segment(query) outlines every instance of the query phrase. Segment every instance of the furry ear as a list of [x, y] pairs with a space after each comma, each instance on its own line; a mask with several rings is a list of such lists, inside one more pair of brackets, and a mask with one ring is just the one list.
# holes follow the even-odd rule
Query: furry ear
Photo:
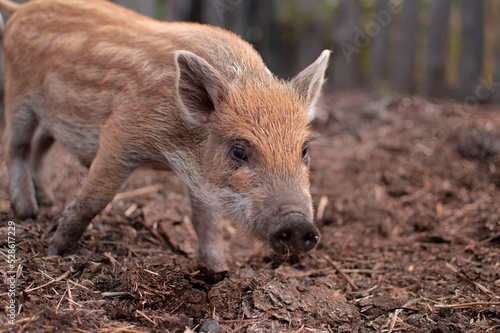
[[314, 119], [314, 108], [321, 91], [321, 88], [324, 82], [324, 74], [328, 65], [331, 51], [327, 50], [324, 50], [316, 61], [301, 72], [291, 80], [291, 84], [305, 100], [309, 114], [309, 120]]
[[177, 80], [176, 85], [177, 95], [184, 115], [187, 120], [197, 125], [202, 124], [207, 124], [210, 120], [210, 116], [220, 102], [227, 94], [229, 90], [229, 84], [222, 75], [205, 60], [188, 51], [177, 51], [175, 54], [175, 62], [177, 69]]

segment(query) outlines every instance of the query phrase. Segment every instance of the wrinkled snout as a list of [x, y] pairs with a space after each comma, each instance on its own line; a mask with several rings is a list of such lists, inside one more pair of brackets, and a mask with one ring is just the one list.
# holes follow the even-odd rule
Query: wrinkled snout
[[303, 215], [298, 213], [292, 213], [284, 216], [277, 228], [270, 236], [269, 243], [272, 249], [279, 254], [299, 254], [306, 253], [315, 248], [319, 240], [320, 236], [319, 230]]

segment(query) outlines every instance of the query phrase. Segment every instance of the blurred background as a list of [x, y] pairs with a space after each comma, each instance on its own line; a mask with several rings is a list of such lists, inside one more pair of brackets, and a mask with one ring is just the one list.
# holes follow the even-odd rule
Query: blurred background
[[468, 104], [475, 105], [479, 103], [500, 103], [500, 1], [496, 0], [115, 0], [115, 2], [157, 19], [171, 21], [194, 21], [220, 26], [236, 33], [254, 45], [261, 54], [270, 69], [278, 76], [284, 78], [292, 77], [316, 59], [324, 48], [334, 51], [326, 88], [331, 91], [360, 90], [384, 93], [414, 94], [442, 98], [455, 98]]

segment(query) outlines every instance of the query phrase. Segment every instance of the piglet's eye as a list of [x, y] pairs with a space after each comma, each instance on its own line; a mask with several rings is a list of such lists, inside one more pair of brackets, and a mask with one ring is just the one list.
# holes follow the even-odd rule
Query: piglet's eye
[[239, 146], [232, 146], [231, 149], [230, 154], [231, 158], [237, 161], [241, 161], [245, 162], [249, 159], [248, 158], [246, 151], [243, 147]]
[[309, 158], [309, 153], [310, 149], [307, 145], [303, 147], [302, 152], [302, 159], [305, 160]]

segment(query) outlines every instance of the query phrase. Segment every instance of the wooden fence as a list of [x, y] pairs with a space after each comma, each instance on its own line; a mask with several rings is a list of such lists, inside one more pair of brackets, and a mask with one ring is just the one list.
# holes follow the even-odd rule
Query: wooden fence
[[235, 32], [253, 44], [262, 55], [271, 70], [281, 77], [291, 77], [315, 59], [324, 48], [332, 49], [334, 53], [328, 83], [331, 88], [338, 90], [360, 89], [402, 93], [417, 93], [439, 97], [455, 96], [469, 103], [492, 101], [500, 103], [500, 32], [500, 1], [492, 0], [113, 0], [117, 3], [149, 16], [164, 20], [196, 21], [224, 27]]

